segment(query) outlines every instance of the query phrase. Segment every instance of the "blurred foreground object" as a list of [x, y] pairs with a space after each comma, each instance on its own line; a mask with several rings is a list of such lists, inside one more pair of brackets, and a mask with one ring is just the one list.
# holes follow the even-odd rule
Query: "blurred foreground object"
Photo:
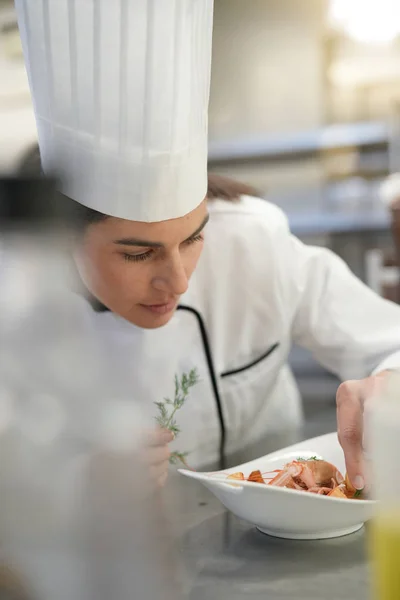
[[112, 361], [112, 348], [103, 348], [81, 304], [86, 301], [70, 292], [69, 244], [78, 223], [69, 203], [59, 202], [53, 183], [43, 180], [9, 180], [0, 180], [0, 221], [2, 245], [0, 261], [0, 596], [20, 600], [54, 600], [121, 599], [166, 600], [179, 598], [176, 584], [173, 552], [159, 500], [151, 488], [142, 454], [145, 428], [150, 427], [130, 395], [130, 388]]
[[374, 495], [379, 502], [378, 507], [378, 513], [372, 525], [371, 548], [375, 596], [376, 600], [398, 600], [400, 596], [400, 571], [399, 567], [400, 545], [400, 484], [398, 474], [398, 460], [400, 453], [400, 372], [393, 372], [388, 377], [384, 388], [372, 404], [368, 412], [369, 424], [369, 430], [368, 449], [372, 464], [371, 478]]

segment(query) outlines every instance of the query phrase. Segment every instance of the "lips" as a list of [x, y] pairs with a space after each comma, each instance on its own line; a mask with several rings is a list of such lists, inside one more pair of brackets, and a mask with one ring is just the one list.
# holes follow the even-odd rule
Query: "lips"
[[144, 304], [140, 305], [145, 309], [153, 313], [154, 314], [163, 315], [173, 311], [175, 309], [177, 302], [177, 300], [172, 300], [166, 303], [149, 305]]

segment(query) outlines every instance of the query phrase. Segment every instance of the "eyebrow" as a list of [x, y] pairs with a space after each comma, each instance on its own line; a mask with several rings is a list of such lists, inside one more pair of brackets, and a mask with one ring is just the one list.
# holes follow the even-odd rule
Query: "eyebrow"
[[[159, 248], [163, 248], [165, 244], [158, 242], [150, 241], [141, 239], [133, 238], [121, 238], [123, 239], [114, 240], [113, 244], [128, 246], [144, 247]], [[208, 214], [196, 231], [191, 234], [183, 243], [188, 241], [194, 238], [200, 234], [210, 219]]]

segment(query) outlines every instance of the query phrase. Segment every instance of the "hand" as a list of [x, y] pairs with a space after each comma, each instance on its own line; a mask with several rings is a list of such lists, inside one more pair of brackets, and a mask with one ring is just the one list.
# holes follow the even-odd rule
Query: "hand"
[[337, 409], [337, 416], [338, 438], [344, 452], [347, 471], [351, 483], [356, 490], [362, 490], [365, 486], [365, 470], [363, 448], [363, 421], [364, 409], [366, 401], [372, 397], [383, 383], [383, 379], [390, 371], [384, 371], [374, 376], [361, 380], [348, 381], [341, 384], [338, 390], [336, 399]]
[[148, 442], [148, 447], [146, 453], [146, 461], [149, 466], [151, 480], [155, 483], [157, 487], [163, 487], [167, 479], [170, 454], [168, 444], [173, 441], [174, 437], [172, 433], [165, 429], [158, 429], [151, 433]]

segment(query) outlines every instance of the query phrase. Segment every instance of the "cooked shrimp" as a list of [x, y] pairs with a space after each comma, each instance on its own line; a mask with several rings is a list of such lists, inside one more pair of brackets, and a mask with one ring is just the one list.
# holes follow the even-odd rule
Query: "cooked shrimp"
[[[281, 469], [276, 469], [272, 471], [263, 473], [259, 470], [252, 471], [246, 481], [265, 484], [268, 479], [268, 485], [312, 493], [314, 494], [339, 498], [354, 498], [357, 494], [350, 482], [348, 476], [344, 478], [340, 471], [332, 464], [324, 460], [313, 458], [308, 460], [304, 459], [294, 460], [288, 463]], [[228, 479], [246, 480], [245, 475], [241, 472], [229, 474]]]
[[328, 487], [332, 487], [332, 480], [335, 484], [334, 488], [345, 480], [339, 470], [332, 464], [326, 461], [322, 460], [308, 460], [303, 462], [308, 468], [311, 472], [315, 482], [315, 485], [319, 486]]

